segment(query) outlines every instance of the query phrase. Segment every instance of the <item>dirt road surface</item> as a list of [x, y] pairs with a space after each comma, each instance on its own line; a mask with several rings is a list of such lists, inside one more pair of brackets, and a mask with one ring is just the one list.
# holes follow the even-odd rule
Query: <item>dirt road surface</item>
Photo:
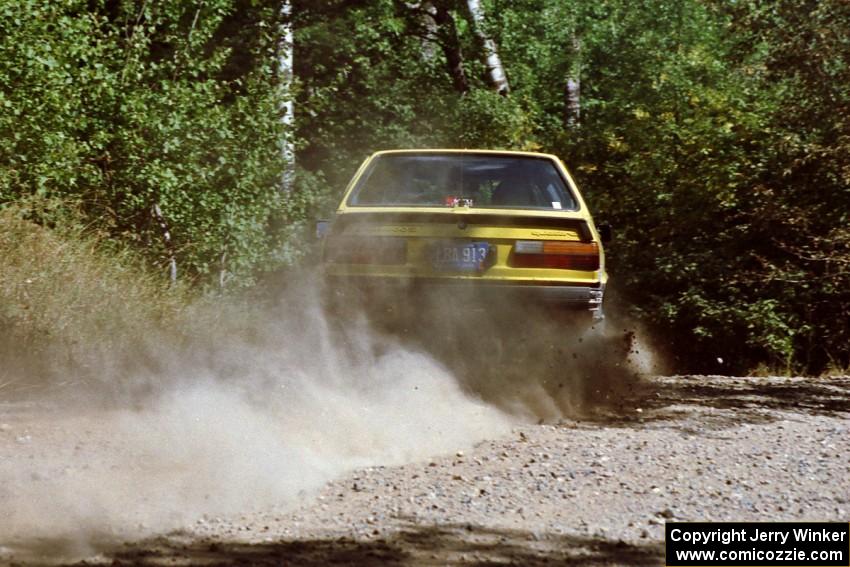
[[[138, 541], [91, 543], [91, 547], [70, 563], [166, 565], [663, 565], [663, 527], [666, 520], [717, 521], [819, 520], [850, 521], [850, 378], [808, 379], [708, 377], [653, 377], [634, 390], [619, 410], [597, 418], [515, 426], [510, 432], [450, 453], [395, 467], [376, 466], [349, 471], [292, 502], [266, 501], [255, 511], [223, 516], [204, 515], [157, 536], [157, 526], [145, 526], [154, 534]], [[0, 406], [0, 470], [16, 470], [47, 452], [88, 451], [93, 464], [103, 443], [91, 429], [53, 422], [45, 408], [16, 405]], [[70, 559], [46, 554], [52, 543], [43, 537], [40, 546], [24, 548], [21, 541], [0, 542], [0, 562], [27, 564]], [[17, 481], [20, 485], [0, 487], [0, 495], [37, 486], [46, 476], [70, 473], [50, 469]]]

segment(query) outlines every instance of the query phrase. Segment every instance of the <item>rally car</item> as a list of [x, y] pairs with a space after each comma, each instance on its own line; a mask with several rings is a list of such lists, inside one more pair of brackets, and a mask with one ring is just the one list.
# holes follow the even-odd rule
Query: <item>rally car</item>
[[610, 238], [610, 226], [596, 226], [578, 189], [563, 163], [554, 155], [526, 151], [442, 150], [397, 150], [376, 152], [363, 163], [349, 184], [332, 220], [320, 222], [316, 229], [322, 237], [322, 261], [329, 288], [336, 290], [393, 289], [411, 297], [424, 290], [471, 290], [473, 297], [506, 297], [562, 306], [601, 317], [603, 298], [607, 280], [603, 242]]

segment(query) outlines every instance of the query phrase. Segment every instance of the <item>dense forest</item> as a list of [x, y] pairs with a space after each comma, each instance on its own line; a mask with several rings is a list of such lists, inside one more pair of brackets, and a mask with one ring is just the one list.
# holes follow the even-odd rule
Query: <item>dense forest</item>
[[140, 254], [163, 275], [203, 290], [240, 289], [307, 256], [311, 221], [331, 210], [357, 164], [373, 150], [402, 147], [468, 147], [540, 150], [560, 155], [574, 172], [597, 219], [612, 222], [617, 234], [607, 253], [618, 304], [656, 333], [685, 371], [718, 369], [718, 360], [735, 361], [729, 372], [764, 366], [779, 370], [816, 372], [850, 366], [850, 3], [840, 0], [321, 0], [0, 0], [0, 204], [47, 228], [72, 222]]

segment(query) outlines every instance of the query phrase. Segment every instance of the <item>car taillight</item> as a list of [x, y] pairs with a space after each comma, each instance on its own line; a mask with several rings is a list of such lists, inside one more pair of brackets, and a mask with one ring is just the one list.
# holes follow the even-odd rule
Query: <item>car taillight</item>
[[330, 241], [325, 248], [325, 260], [332, 263], [357, 264], [396, 265], [405, 263], [407, 249], [405, 240], [401, 238], [362, 238], [344, 239], [339, 238]]
[[595, 271], [599, 269], [600, 263], [598, 243], [593, 242], [551, 241], [517, 241], [514, 246], [513, 252], [510, 263], [511, 267], [532, 268], [566, 269], [586, 271]]

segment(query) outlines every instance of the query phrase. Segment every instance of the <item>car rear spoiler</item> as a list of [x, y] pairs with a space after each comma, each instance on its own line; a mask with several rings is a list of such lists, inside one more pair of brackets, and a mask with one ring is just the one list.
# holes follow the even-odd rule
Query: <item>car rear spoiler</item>
[[582, 219], [550, 217], [533, 217], [500, 213], [493, 213], [458, 215], [435, 212], [406, 212], [402, 213], [394, 212], [383, 213], [379, 212], [357, 213], [348, 212], [337, 217], [334, 221], [331, 228], [332, 233], [338, 233], [350, 226], [357, 224], [409, 223], [446, 224], [456, 224], [463, 227], [470, 225], [482, 225], [519, 227], [541, 229], [552, 229], [571, 230], [576, 232], [582, 242], [590, 242], [594, 239], [586, 221]]

